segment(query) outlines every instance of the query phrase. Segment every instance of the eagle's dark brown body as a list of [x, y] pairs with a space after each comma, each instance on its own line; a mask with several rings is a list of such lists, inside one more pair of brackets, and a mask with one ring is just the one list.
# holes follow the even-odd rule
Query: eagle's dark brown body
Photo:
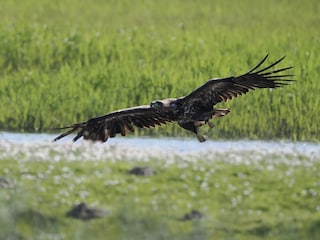
[[74, 132], [78, 132], [73, 140], [75, 141], [82, 137], [85, 139], [98, 140], [104, 142], [110, 137], [115, 137], [117, 134], [126, 135], [126, 131], [133, 132], [135, 127], [142, 128], [148, 128], [171, 122], [177, 122], [181, 127], [190, 131], [197, 135], [199, 142], [205, 141], [205, 136], [198, 134], [198, 128], [206, 123], [211, 127], [215, 126], [210, 121], [211, 118], [224, 116], [230, 112], [228, 109], [215, 109], [214, 107], [217, 103], [226, 101], [246, 93], [257, 88], [276, 88], [286, 85], [292, 80], [288, 78], [294, 75], [289, 74], [282, 74], [293, 67], [288, 67], [275, 70], [270, 69], [282, 61], [284, 57], [264, 68], [258, 70], [268, 57], [268, 54], [257, 66], [245, 74], [235, 77], [211, 79], [188, 95], [180, 98], [170, 98], [162, 100], [153, 101], [150, 105], [140, 106], [120, 110], [98, 117], [93, 118], [85, 122], [74, 124], [70, 126], [59, 129], [70, 129], [65, 132], [54, 139], [56, 141]]

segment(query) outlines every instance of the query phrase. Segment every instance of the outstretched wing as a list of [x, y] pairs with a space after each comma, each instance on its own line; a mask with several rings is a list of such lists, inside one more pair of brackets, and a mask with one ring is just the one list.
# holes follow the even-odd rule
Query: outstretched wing
[[123, 136], [125, 136], [127, 131], [134, 132], [134, 126], [140, 128], [147, 128], [154, 127], [157, 125], [165, 124], [174, 120], [172, 114], [165, 112], [157, 112], [152, 108], [146, 105], [147, 106], [138, 106], [136, 107], [118, 110], [105, 115], [90, 119], [88, 121], [71, 125], [66, 127], [58, 128], [56, 129], [69, 129], [60, 135], [53, 140], [56, 141], [74, 132], [78, 132], [76, 136], [72, 139], [76, 142], [79, 138], [84, 137], [84, 139], [95, 140], [102, 141], [103, 142], [107, 141], [109, 137], [115, 137], [119, 133]]
[[216, 79], [211, 79], [188, 95], [181, 99], [183, 104], [191, 104], [194, 102], [200, 102], [204, 105], [208, 107], [212, 108], [212, 106], [220, 102], [230, 100], [235, 97], [245, 94], [250, 90], [253, 90], [257, 88], [275, 88], [283, 86], [288, 84], [292, 80], [287, 78], [294, 76], [290, 74], [282, 74], [293, 67], [289, 67], [273, 70], [270, 69], [275, 66], [281, 62], [285, 57], [283, 57], [266, 67], [259, 70], [259, 67], [265, 62], [268, 57], [268, 55], [263, 58], [263, 59], [258, 65], [248, 72], [242, 75], [235, 77], [224, 78]]

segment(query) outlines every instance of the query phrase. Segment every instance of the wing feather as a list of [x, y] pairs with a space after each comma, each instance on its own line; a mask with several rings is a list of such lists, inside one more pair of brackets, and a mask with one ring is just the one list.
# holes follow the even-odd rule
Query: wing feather
[[268, 57], [267, 54], [257, 65], [248, 72], [240, 76], [216, 79], [211, 79], [207, 82], [183, 98], [181, 100], [183, 104], [190, 104], [201, 101], [206, 107], [211, 108], [216, 104], [220, 102], [225, 102], [232, 99], [232, 98], [237, 97], [257, 88], [276, 88], [281, 87], [288, 84], [294, 80], [290, 79], [293, 75], [291, 74], [286, 74], [286, 71], [294, 67], [287, 67], [273, 70], [269, 70], [281, 62], [285, 57], [281, 58], [267, 66], [259, 70]]
[[56, 141], [72, 133], [76, 132], [77, 134], [73, 139], [73, 141], [76, 141], [82, 137], [85, 139], [96, 140], [104, 142], [108, 140], [109, 137], [115, 137], [118, 133], [125, 137], [127, 129], [130, 132], [134, 132], [134, 126], [141, 128], [147, 128], [154, 127], [157, 125], [165, 124], [170, 122], [174, 120], [174, 116], [169, 113], [156, 111], [149, 106], [138, 106], [136, 107], [118, 110], [105, 115], [90, 119], [86, 122], [78, 123], [65, 127], [55, 129], [68, 129], [66, 131], [55, 138], [54, 141]]
[[120, 132], [122, 136], [125, 136], [126, 135], [125, 126], [123, 122], [124, 121], [119, 121], [118, 123], [120, 128]]
[[131, 132], [134, 132], [134, 129], [131, 122], [127, 121], [128, 122], [124, 122], [126, 129]]

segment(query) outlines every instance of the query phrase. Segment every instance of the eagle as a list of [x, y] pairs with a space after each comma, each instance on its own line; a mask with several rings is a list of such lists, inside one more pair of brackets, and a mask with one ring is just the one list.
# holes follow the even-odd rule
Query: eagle
[[221, 102], [225, 102], [257, 88], [267, 88], [271, 89], [281, 87], [288, 84], [292, 81], [292, 74], [288, 74], [287, 70], [294, 68], [292, 67], [273, 69], [273, 67], [279, 64], [285, 57], [283, 57], [265, 67], [261, 67], [268, 57], [267, 54], [256, 66], [246, 73], [238, 76], [233, 76], [225, 78], [214, 78], [210, 79], [205, 83], [187, 95], [179, 98], [170, 98], [152, 101], [149, 105], [138, 106], [119, 110], [108, 113], [104, 115], [92, 118], [84, 122], [76, 123], [65, 127], [55, 128], [66, 131], [54, 139], [54, 142], [72, 133], [76, 132], [76, 136], [72, 140], [76, 141], [82, 137], [88, 140], [106, 142], [108, 138], [112, 138], [119, 134], [125, 136], [127, 132], [134, 132], [135, 128], [151, 128], [173, 122], [177, 122], [179, 126], [195, 134], [200, 142], [206, 141], [207, 137], [199, 133], [199, 128], [206, 124], [211, 128], [215, 126], [210, 120], [213, 118], [222, 117], [228, 114], [231, 109], [221, 109], [215, 108], [215, 105]]

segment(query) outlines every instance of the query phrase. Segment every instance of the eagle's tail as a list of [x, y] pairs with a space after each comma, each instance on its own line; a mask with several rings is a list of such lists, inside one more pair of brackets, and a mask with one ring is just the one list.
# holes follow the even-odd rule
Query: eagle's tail
[[226, 115], [230, 112], [230, 109], [214, 109], [214, 112], [212, 118], [216, 118], [225, 116]]

